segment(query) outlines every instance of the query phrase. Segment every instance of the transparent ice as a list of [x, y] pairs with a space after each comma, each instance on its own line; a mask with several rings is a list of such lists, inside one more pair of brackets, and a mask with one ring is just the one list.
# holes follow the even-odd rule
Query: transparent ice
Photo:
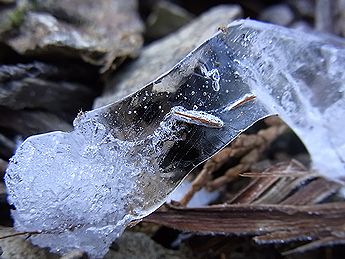
[[248, 20], [233, 23], [197, 48], [170, 71], [141, 90], [116, 103], [84, 114], [75, 120], [73, 133], [56, 132], [30, 137], [19, 147], [8, 168], [5, 178], [10, 201], [16, 208], [13, 214], [17, 231], [41, 232], [30, 237], [33, 243], [50, 248], [54, 251], [63, 252], [78, 248], [87, 252], [91, 257], [98, 258], [103, 256], [112, 242], [121, 234], [129, 222], [144, 217], [159, 207], [182, 180], [193, 168], [217, 152], [255, 122], [270, 115], [279, 114], [300, 137], [311, 154], [313, 168], [325, 177], [345, 183], [345, 136], [343, 132], [345, 125], [345, 59], [344, 40], [323, 35], [306, 34], [298, 31]]

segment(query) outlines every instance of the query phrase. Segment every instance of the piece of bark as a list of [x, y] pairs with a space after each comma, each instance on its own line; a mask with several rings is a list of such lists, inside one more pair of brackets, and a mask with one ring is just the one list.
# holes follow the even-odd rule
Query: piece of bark
[[307, 174], [307, 175], [300, 177], [294, 178], [296, 177], [286, 177], [279, 179], [275, 185], [261, 196], [257, 199], [255, 201], [256, 204], [277, 204], [288, 198], [291, 193], [299, 188], [302, 188], [305, 183], [311, 180], [313, 180], [316, 176], [312, 174]]
[[36, 78], [48, 79], [54, 81], [60, 81], [79, 82], [86, 86], [90, 88], [95, 87], [97, 80], [95, 79], [98, 75], [97, 70], [93, 67], [89, 65], [82, 65], [78, 63], [71, 63], [67, 62], [59, 63], [58, 62], [54, 64], [46, 62], [36, 61], [23, 63], [15, 62], [18, 58], [17, 56], [13, 61], [8, 58], [7, 63], [11, 63], [1, 65], [0, 74], [0, 83], [6, 82], [12, 80], [19, 80], [25, 77]]
[[230, 200], [229, 203], [236, 204], [249, 204], [253, 202], [257, 199], [269, 188], [278, 181], [278, 177], [267, 177], [265, 178], [256, 178], [251, 181], [247, 186], [241, 189], [237, 195]]
[[[7, 195], [5, 183], [4, 184], [1, 180], [0, 185], [0, 229], [2, 225], [3, 226], [13, 226], [13, 221], [11, 218], [10, 213], [11, 208], [8, 203], [7, 200]], [[0, 231], [0, 240], [1, 238], [1, 229]], [[1, 259], [4, 258], [0, 256]], [[1, 244], [1, 239], [0, 242]]]
[[[256, 241], [260, 243], [274, 243], [278, 234], [280, 242], [286, 242], [296, 240], [310, 240], [324, 238], [330, 236], [345, 234], [343, 227], [345, 223], [345, 203], [329, 203], [323, 204], [302, 206], [284, 205], [225, 205], [211, 206], [203, 208], [184, 208], [172, 207], [165, 211], [157, 211], [144, 219], [145, 222], [156, 223], [165, 226], [184, 231], [189, 231], [208, 234], [224, 234], [257, 236]], [[274, 233], [275, 235], [271, 239], [266, 236], [262, 241], [258, 237]]]
[[268, 7], [260, 13], [259, 20], [267, 21], [268, 22], [279, 25], [283, 26], [287, 26], [293, 22], [295, 18], [294, 12], [291, 9], [288, 4], [279, 4]]
[[6, 191], [5, 184], [2, 182], [0, 182], [0, 204], [2, 204], [6, 202]]
[[162, 247], [161, 245], [156, 243], [147, 235], [143, 233], [137, 232], [132, 232], [128, 231], [123, 234], [116, 242], [115, 244], [104, 257], [104, 259], [110, 259], [115, 258], [119, 259], [136, 258], [148, 259], [153, 258], [169, 258], [174, 259], [185, 258], [189, 258], [188, 251], [181, 250], [173, 250]]
[[318, 178], [298, 190], [286, 199], [279, 204], [303, 205], [312, 204], [318, 203], [324, 200], [331, 195], [335, 193], [339, 190], [341, 186], [339, 183], [328, 181], [323, 178]]
[[315, 28], [320, 31], [324, 32], [331, 33], [334, 31], [334, 11], [335, 1], [331, 0], [318, 0], [316, 1], [315, 14]]
[[170, 69], [191, 51], [204, 41], [216, 33], [219, 27], [226, 25], [235, 19], [240, 18], [242, 12], [240, 7], [236, 5], [226, 5], [216, 7], [197, 18], [187, 25], [181, 28], [178, 32], [171, 34], [160, 40], [152, 43], [143, 49], [139, 58], [129, 64], [122, 70], [117, 73], [107, 82], [105, 91], [102, 96], [96, 99], [94, 107], [98, 107], [112, 103], [134, 92]]
[[[24, 15], [27, 9], [28, 4], [26, 1], [16, 0], [10, 4], [2, 5], [0, 9], [0, 42], [2, 42], [8, 37], [10, 32], [16, 30], [18, 26], [22, 23]], [[0, 51], [1, 52], [4, 50], [2, 49]]]
[[55, 115], [51, 113], [39, 111], [28, 111], [24, 110], [20, 111], [15, 111], [0, 107], [0, 127], [5, 129], [10, 130], [14, 133], [25, 137], [36, 134], [58, 130], [64, 131], [68, 131], [72, 130], [72, 125], [63, 120]]
[[[305, 167], [296, 161], [288, 163], [280, 163], [269, 168], [261, 173], [248, 173], [247, 176], [256, 177], [245, 187], [240, 190], [230, 202], [235, 204], [223, 204], [201, 208], [192, 209], [172, 206], [167, 209], [162, 209], [147, 217], [145, 221], [162, 225], [184, 231], [189, 231], [206, 234], [226, 234], [244, 236], [252, 236], [256, 242], [260, 244], [285, 243], [293, 241], [301, 241], [322, 240], [331, 238], [335, 244], [340, 242], [345, 234], [345, 230], [341, 227], [345, 222], [345, 217], [341, 215], [345, 208], [345, 203], [332, 203], [313, 205], [323, 200], [340, 189], [339, 183], [330, 182], [322, 178], [313, 179], [319, 175], [308, 171]], [[312, 245], [304, 248], [292, 250], [294, 252], [311, 249]], [[329, 243], [317, 242], [314, 245], [324, 245]], [[269, 205], [261, 202], [270, 203], [282, 203]]]
[[[4, 135], [0, 133], [0, 158], [8, 159], [13, 155], [16, 148], [16, 146], [15, 142], [10, 139]], [[0, 166], [1, 164], [1, 159], [0, 161]], [[1, 165], [0, 167], [1, 169]]]
[[335, 245], [345, 245], [345, 238], [327, 237], [326, 238], [322, 238], [324, 239], [314, 241], [305, 245], [300, 246], [294, 249], [286, 251], [287, 252], [282, 253], [283, 256], [288, 256], [292, 254], [300, 253], [304, 253], [307, 251], [313, 250], [322, 247], [333, 247], [333, 249]]
[[6, 4], [4, 5], [8, 4], [11, 4], [15, 3], [16, 0], [0, 0], [0, 4]]
[[146, 27], [145, 36], [151, 39], [157, 39], [167, 35], [175, 31], [189, 22], [193, 19], [193, 15], [186, 10], [179, 6], [171, 2], [166, 1], [158, 1], [153, 8], [152, 12], [151, 12], [146, 21]]
[[299, 16], [310, 18], [313, 18], [315, 13], [315, 1], [313, 0], [288, 0], [288, 4], [295, 10], [296, 10]]
[[329, 181], [323, 178], [320, 178], [318, 174], [309, 171], [302, 165], [294, 160], [289, 163], [281, 163], [272, 166], [261, 172], [251, 172], [243, 174], [241, 176], [253, 177], [252, 181], [238, 192], [228, 203], [239, 204], [262, 203], [266, 204], [276, 203], [290, 205], [305, 205], [318, 203], [323, 201], [331, 195], [337, 192], [341, 186], [338, 183]]
[[59, 258], [61, 259], [88, 259], [87, 253], [80, 250], [74, 250], [70, 252], [65, 254], [64, 255]]
[[75, 66], [67, 66], [64, 68], [39, 62], [34, 62], [27, 64], [5, 65], [0, 65], [0, 105], [15, 110], [20, 110], [26, 108], [40, 109], [52, 112], [63, 116], [72, 120], [81, 108], [89, 108], [96, 93], [96, 92], [82, 84], [74, 82], [67, 82], [68, 78], [77, 79], [78, 76], [69, 75], [75, 72], [82, 72], [74, 68]]
[[335, 32], [340, 35], [340, 36], [345, 37], [345, 0], [337, 0], [335, 4]]
[[[127, 56], [136, 56], [143, 42], [141, 34], [143, 30], [143, 25], [137, 13], [137, 0], [102, 0], [98, 1], [88, 0], [82, 1], [72, 0], [53, 1], [55, 0], [39, 0], [33, 2], [18, 1], [17, 5], [11, 13], [18, 13], [20, 19], [15, 26], [8, 28], [1, 40], [5, 42], [15, 50], [23, 55], [30, 56], [48, 57], [56, 59], [63, 58], [72, 58], [81, 59], [86, 62], [98, 66], [102, 66], [102, 72], [123, 61]], [[14, 16], [9, 15], [9, 19]]]
[[6, 169], [8, 165], [8, 163], [4, 160], [0, 158], [0, 178], [2, 178], [4, 176]]
[[[3, 253], [2, 258], [7, 259], [11, 258], [12, 259], [28, 258], [47, 259], [57, 259], [60, 257], [56, 254], [50, 253], [46, 250], [48, 249], [40, 248], [37, 246], [32, 245], [29, 240], [24, 240], [25, 236], [16, 236], [3, 239], [0, 239], [0, 246], [2, 247]], [[3, 236], [12, 234], [16, 234], [15, 230], [12, 228], [0, 226], [0, 236]]]

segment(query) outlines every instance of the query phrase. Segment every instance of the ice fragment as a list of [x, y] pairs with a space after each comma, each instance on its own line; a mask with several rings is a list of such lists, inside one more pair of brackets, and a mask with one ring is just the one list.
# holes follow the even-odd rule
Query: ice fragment
[[36, 244], [50, 247], [54, 251], [64, 252], [76, 248], [87, 251], [91, 257], [100, 257], [104, 255], [112, 241], [118, 237], [130, 221], [144, 217], [160, 206], [181, 181], [193, 168], [218, 151], [258, 120], [273, 114], [279, 114], [299, 135], [311, 154], [314, 168], [330, 179], [345, 182], [345, 136], [342, 131], [345, 126], [343, 116], [345, 109], [345, 58], [344, 41], [330, 36], [309, 34], [248, 20], [233, 23], [197, 48], [171, 70], [141, 90], [116, 103], [94, 110], [76, 118], [74, 131], [70, 133], [56, 132], [28, 138], [18, 149], [9, 166], [5, 178], [10, 202], [17, 208], [13, 212], [16, 229], [20, 231], [40, 231], [40, 235], [33, 235], [31, 239]]

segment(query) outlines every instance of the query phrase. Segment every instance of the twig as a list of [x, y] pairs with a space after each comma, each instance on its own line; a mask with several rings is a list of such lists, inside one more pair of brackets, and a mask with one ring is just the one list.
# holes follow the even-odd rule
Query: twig
[[262, 244], [279, 242], [287, 242], [297, 240], [315, 240], [330, 237], [337, 238], [337, 240], [343, 240], [345, 235], [344, 224], [345, 226], [345, 203], [340, 202], [338, 203], [331, 203], [302, 206], [288, 205], [262, 205], [257, 204], [223, 205], [211, 206], [200, 208], [186, 208], [182, 207], [172, 208], [166, 211], [158, 211], [145, 218], [144, 221], [154, 223], [184, 231], [190, 231], [199, 233], [228, 234], [246, 236], [256, 236], [255, 241]]
[[193, 197], [195, 193], [205, 186], [205, 185], [209, 179], [210, 175], [216, 170], [220, 167], [221, 162], [217, 161], [217, 159], [212, 158], [206, 162], [202, 170], [201, 171], [194, 180], [191, 187], [181, 200], [179, 202], [181, 206], [186, 206]]
[[42, 232], [37, 231], [33, 231], [31, 232], [18, 232], [6, 235], [0, 236], [0, 240], [13, 237], [18, 236], [28, 235], [41, 234]]

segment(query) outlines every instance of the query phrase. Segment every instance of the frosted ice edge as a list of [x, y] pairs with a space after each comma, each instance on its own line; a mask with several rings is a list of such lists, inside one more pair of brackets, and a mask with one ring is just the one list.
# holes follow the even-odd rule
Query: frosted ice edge
[[[17, 210], [13, 211], [16, 229], [22, 231], [42, 231], [47, 234], [41, 234], [33, 237], [32, 241], [36, 244], [51, 247], [53, 251], [65, 252], [73, 248], [80, 248], [95, 256], [102, 256], [118, 233], [113, 234], [115, 230], [122, 232], [123, 226], [111, 229], [108, 225], [110, 220], [115, 223], [125, 216], [126, 212], [123, 203], [119, 203], [114, 206], [114, 202], [108, 194], [112, 188], [116, 190], [122, 185], [121, 180], [124, 176], [118, 175], [118, 179], [112, 179], [112, 174], [115, 170], [119, 172], [126, 172], [136, 169], [132, 166], [126, 165], [122, 156], [119, 156], [120, 152], [115, 152], [113, 158], [120, 161], [115, 163], [104, 159], [95, 153], [98, 143], [93, 140], [91, 145], [87, 145], [90, 136], [74, 133], [54, 133], [31, 138], [25, 141], [12, 159], [6, 175], [6, 181], [9, 192], [9, 201], [15, 204]], [[135, 186], [127, 186], [122, 191], [130, 191]], [[96, 246], [101, 251], [95, 252], [91, 246]], [[125, 197], [125, 193], [116, 193], [121, 197]], [[119, 143], [115, 143], [114, 148], [121, 147]], [[102, 240], [109, 234], [108, 242]], [[104, 233], [97, 235], [97, 230]], [[113, 210], [118, 211], [114, 216]], [[131, 180], [135, 183], [135, 176]], [[114, 150], [108, 150], [110, 154]], [[75, 149], [80, 148], [81, 152]], [[105, 162], [110, 162], [108, 166]], [[98, 199], [103, 199], [101, 203]]]
[[239, 30], [245, 37], [238, 42], [247, 46], [241, 54], [247, 58], [239, 58], [238, 67], [242, 76], [247, 78], [248, 83], [259, 100], [276, 113], [293, 129], [303, 142], [311, 155], [313, 168], [326, 177], [333, 180], [345, 182], [345, 136], [343, 132], [345, 121], [343, 117], [345, 110], [345, 40], [322, 34], [309, 34], [273, 25], [248, 20], [233, 23], [229, 26], [235, 27], [234, 31]]

